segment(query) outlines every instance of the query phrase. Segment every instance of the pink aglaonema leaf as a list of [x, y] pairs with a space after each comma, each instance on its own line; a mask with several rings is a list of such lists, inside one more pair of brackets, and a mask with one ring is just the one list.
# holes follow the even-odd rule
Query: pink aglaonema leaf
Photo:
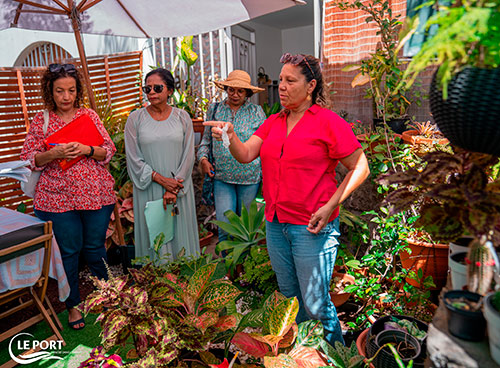
[[293, 345], [298, 333], [298, 327], [296, 323], [294, 322], [289, 330], [285, 335], [281, 341], [279, 343], [278, 347], [281, 348], [285, 348], [290, 346]]
[[327, 359], [316, 349], [311, 347], [307, 347], [302, 345], [298, 345], [290, 351], [288, 355], [292, 357], [296, 362], [299, 368], [312, 368], [319, 367], [327, 365]]
[[250, 355], [254, 357], [261, 358], [270, 352], [268, 345], [251, 337], [249, 334], [241, 332], [237, 332], [231, 341], [234, 344], [240, 349], [244, 351]]
[[270, 315], [277, 305], [282, 301], [287, 299], [284, 295], [277, 291], [276, 291], [270, 295], [265, 301], [263, 306], [263, 310], [264, 332], [269, 332], [269, 323]]
[[285, 354], [281, 354], [276, 357], [274, 357], [268, 356], [264, 357], [264, 364], [266, 368], [298, 368], [297, 364], [293, 358]]
[[225, 357], [223, 361], [221, 364], [209, 364], [209, 367], [214, 368], [227, 368], [229, 367], [229, 363]]
[[191, 295], [196, 299], [200, 297], [210, 284], [211, 278], [217, 266], [215, 263], [209, 263], [196, 271], [193, 276], [189, 279], [189, 283], [187, 289], [187, 293]]
[[192, 314], [187, 315], [184, 320], [184, 323], [188, 325], [196, 328], [203, 332], [205, 332], [207, 328], [213, 325], [217, 322], [218, 318], [217, 312], [213, 311], [208, 311], [199, 316]]
[[236, 327], [237, 321], [236, 317], [233, 315], [227, 315], [219, 318], [217, 322], [214, 326], [216, 328], [220, 331], [225, 331], [232, 328]]
[[242, 292], [238, 288], [230, 283], [221, 282], [216, 284], [211, 285], [202, 298], [200, 305], [202, 308], [206, 308], [210, 309], [219, 310], [229, 303], [235, 300], [236, 298]]

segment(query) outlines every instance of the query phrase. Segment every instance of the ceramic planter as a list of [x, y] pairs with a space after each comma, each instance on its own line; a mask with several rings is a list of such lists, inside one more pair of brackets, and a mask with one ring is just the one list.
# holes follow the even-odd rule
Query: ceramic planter
[[465, 263], [465, 259], [468, 253], [464, 252], [458, 252], [460, 253], [451, 254], [449, 257], [449, 265], [451, 277], [452, 288], [455, 290], [460, 290], [464, 289], [467, 285], [467, 266]]
[[448, 327], [449, 331], [452, 335], [465, 340], [474, 341], [480, 341], [484, 339], [486, 326], [486, 322], [481, 309], [472, 311], [465, 310], [452, 305], [448, 300], [461, 298], [475, 302], [479, 302], [482, 296], [476, 293], [462, 290], [453, 290], [446, 292], [443, 296], [443, 301], [448, 312]]
[[474, 236], [465, 236], [461, 237], [455, 241], [449, 243], [449, 249], [450, 255], [456, 253], [462, 252], [466, 252], [467, 253], [469, 248], [469, 244], [474, 240]]
[[492, 298], [495, 293], [490, 293], [485, 296], [484, 305], [484, 316], [487, 322], [487, 326], [489, 342], [490, 352], [491, 356], [496, 363], [500, 365], [500, 311], [495, 309], [492, 303]]
[[[408, 248], [410, 248], [411, 254], [404, 250], [400, 253], [400, 257], [402, 265], [405, 269], [414, 271], [416, 274], [419, 268], [423, 270], [423, 280], [428, 276], [432, 276], [437, 289], [440, 289], [445, 286], [447, 278], [448, 266], [448, 260], [449, 244], [433, 244], [408, 238]], [[420, 287], [420, 282], [411, 279], [407, 279], [407, 282], [416, 287]]]

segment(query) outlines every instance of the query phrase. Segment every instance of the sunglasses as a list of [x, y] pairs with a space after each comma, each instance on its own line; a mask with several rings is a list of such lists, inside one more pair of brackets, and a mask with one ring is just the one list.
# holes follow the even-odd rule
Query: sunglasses
[[76, 69], [75, 65], [71, 64], [50, 64], [48, 67], [49, 71], [52, 73], [59, 73], [64, 70], [67, 73], [76, 73]]
[[163, 90], [165, 86], [164, 85], [160, 85], [156, 84], [152, 86], [154, 87], [148, 86], [143, 86], [142, 89], [145, 94], [150, 94], [153, 89], [155, 93], [161, 93]]
[[299, 54], [293, 55], [289, 53], [284, 53], [280, 59], [280, 63], [284, 64], [289, 63], [296, 66], [301, 64], [304, 63], [312, 74], [313, 78], [316, 78], [315, 74], [306, 58], [303, 54]]

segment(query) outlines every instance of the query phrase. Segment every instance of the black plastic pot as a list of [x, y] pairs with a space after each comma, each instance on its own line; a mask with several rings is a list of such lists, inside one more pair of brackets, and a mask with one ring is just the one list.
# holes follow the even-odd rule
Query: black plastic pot
[[452, 335], [465, 340], [474, 341], [479, 341], [483, 340], [485, 336], [486, 323], [481, 309], [474, 311], [469, 311], [457, 308], [449, 303], [448, 299], [452, 299], [463, 298], [474, 302], [478, 302], [482, 296], [479, 294], [463, 290], [453, 290], [446, 292], [443, 296], [443, 301], [448, 311], [448, 327], [449, 331]]
[[393, 343], [396, 348], [402, 344], [400, 343], [406, 343], [414, 348], [414, 354], [406, 357], [401, 356], [402, 362], [408, 362], [417, 358], [421, 352], [421, 347], [419, 342], [415, 337], [410, 334], [400, 330], [385, 330], [376, 335], [376, 344], [382, 348], [379, 352], [374, 361], [375, 368], [397, 368], [399, 367], [391, 350], [387, 347], [383, 347], [386, 343]]
[[468, 67], [453, 77], [448, 86], [448, 96], [445, 101], [436, 81], [436, 73], [434, 76], [430, 88], [430, 108], [434, 119], [442, 133], [453, 144], [471, 151], [500, 155], [500, 126], [497, 121], [500, 114], [500, 95], [497, 90], [500, 83], [500, 68], [494, 69], [484, 69]]
[[[408, 129], [407, 126], [407, 122], [409, 122], [409, 118], [403, 118], [401, 119], [393, 119], [386, 121], [387, 125], [391, 128], [392, 131], [398, 134], [401, 134]], [[382, 126], [383, 122], [383, 119], [378, 118], [374, 118], [373, 121], [375, 126]]]
[[[428, 332], [428, 327], [427, 323], [415, 318], [410, 316], [398, 315], [392, 315], [390, 316], [385, 316], [378, 319], [370, 328], [367, 336], [366, 349], [367, 357], [369, 358], [373, 356], [377, 351], [380, 347], [376, 342], [376, 337], [380, 332], [384, 331], [384, 323], [392, 321], [394, 317], [399, 320], [406, 319], [410, 321], [415, 323], [420, 330]], [[425, 339], [419, 340], [421, 347], [421, 353], [415, 361], [413, 366], [417, 368], [423, 368], [426, 356], [426, 345]]]

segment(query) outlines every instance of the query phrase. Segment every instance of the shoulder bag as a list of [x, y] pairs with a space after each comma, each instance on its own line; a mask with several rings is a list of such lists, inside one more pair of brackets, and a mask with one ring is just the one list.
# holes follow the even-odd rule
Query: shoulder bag
[[[212, 206], [215, 204], [214, 199], [214, 178], [210, 176], [206, 173], [203, 182], [201, 203], [206, 206]], [[210, 133], [209, 150], [207, 159], [212, 165], [215, 169], [213, 154], [213, 140]], [[207, 120], [215, 120], [215, 116], [220, 103], [216, 103], [213, 111], [211, 117]], [[211, 127], [207, 126], [206, 125], [205, 130], [209, 130], [211, 133]]]
[[[36, 187], [42, 171], [32, 171], [28, 178], [28, 182], [21, 182], [21, 188], [25, 195], [29, 197], [34, 198]], [[46, 135], [48, 127], [49, 119], [49, 111], [44, 109], [43, 114], [44, 118], [43, 131], [44, 136]]]

